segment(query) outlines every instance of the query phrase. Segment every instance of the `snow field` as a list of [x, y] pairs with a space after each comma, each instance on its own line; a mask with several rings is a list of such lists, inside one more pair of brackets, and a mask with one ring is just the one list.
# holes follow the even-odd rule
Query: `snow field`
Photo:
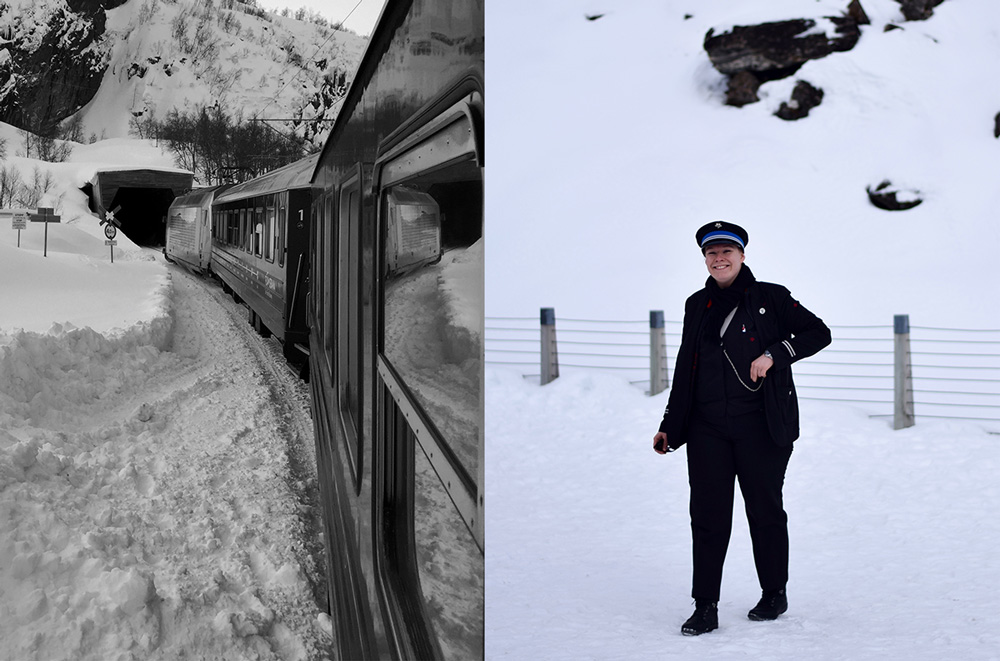
[[680, 635], [680, 626], [692, 611], [688, 492], [685, 449], [662, 457], [652, 451], [652, 438], [666, 402], [666, 394], [650, 398], [615, 376], [574, 373], [541, 388], [506, 370], [487, 370], [488, 440], [487, 658], [628, 659], [992, 659], [1000, 647], [1000, 633], [991, 618], [1000, 605], [997, 589], [1000, 566], [994, 543], [1000, 536], [999, 446], [995, 438], [970, 424], [928, 423], [897, 432], [849, 407], [802, 401], [802, 433], [790, 461], [785, 488], [791, 543], [789, 612], [774, 623], [750, 622], [745, 616], [759, 596], [742, 499], [736, 495], [733, 532], [723, 581], [719, 631], [695, 639]]

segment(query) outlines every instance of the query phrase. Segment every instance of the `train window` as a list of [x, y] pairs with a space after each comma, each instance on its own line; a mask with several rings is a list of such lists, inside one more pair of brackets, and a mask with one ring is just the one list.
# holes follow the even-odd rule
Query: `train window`
[[320, 321], [323, 332], [323, 343], [326, 367], [329, 374], [333, 375], [334, 361], [334, 327], [335, 313], [334, 300], [333, 265], [336, 253], [335, 233], [333, 231], [335, 219], [335, 197], [332, 193], [321, 201], [321, 212], [316, 222], [322, 229], [322, 243], [320, 243], [321, 257], [316, 261], [322, 269], [323, 276], [317, 284], [321, 288], [323, 316]]
[[360, 256], [361, 249], [360, 236], [360, 179], [356, 177], [341, 188], [338, 221], [339, 228], [337, 289], [338, 293], [338, 336], [339, 354], [337, 364], [338, 393], [348, 436], [360, 447], [361, 441], [361, 370], [362, 360], [360, 354], [361, 301]]
[[252, 210], [248, 209], [243, 209], [241, 212], [241, 217], [243, 234], [242, 239], [242, 249], [248, 253], [252, 252], [252, 233], [253, 225]]
[[[385, 336], [382, 350], [468, 475], [478, 474], [478, 441], [481, 421], [479, 400], [482, 347], [483, 273], [482, 219], [482, 178], [472, 153], [466, 152], [467, 158], [438, 169], [403, 178], [399, 183], [382, 189]], [[397, 162], [389, 162], [383, 172], [404, 172]], [[408, 153], [400, 156], [396, 161], [412, 156]]]
[[483, 606], [482, 511], [477, 502], [481, 491], [483, 311], [483, 183], [471, 120], [461, 103], [447, 111], [387, 154], [381, 170], [380, 206], [383, 337], [379, 370], [406, 425], [413, 442], [413, 511], [416, 565], [427, 616], [445, 657], [458, 659], [481, 655]]
[[285, 237], [288, 220], [285, 206], [279, 206], [277, 221], [278, 229], [277, 244], [278, 260], [279, 266], [284, 266], [285, 258]]
[[261, 257], [263, 253], [262, 251], [264, 240], [264, 234], [263, 209], [257, 207], [253, 212], [253, 254], [258, 257]]
[[276, 246], [276, 230], [274, 218], [274, 208], [270, 206], [266, 208], [264, 218], [264, 258], [270, 262], [274, 262], [274, 253]]
[[[329, 330], [326, 326], [323, 316], [317, 315], [325, 315], [328, 307], [326, 300], [328, 287], [324, 275], [322, 256], [324, 254], [325, 236], [323, 205], [323, 199], [313, 199], [313, 205], [312, 214], [315, 221], [309, 229], [311, 252], [308, 266], [311, 270], [310, 283], [310, 291], [312, 307], [309, 311], [310, 316], [315, 317], [318, 322], [312, 324], [318, 332], [323, 349], [328, 349], [328, 342]], [[328, 352], [324, 350], [323, 355]]]

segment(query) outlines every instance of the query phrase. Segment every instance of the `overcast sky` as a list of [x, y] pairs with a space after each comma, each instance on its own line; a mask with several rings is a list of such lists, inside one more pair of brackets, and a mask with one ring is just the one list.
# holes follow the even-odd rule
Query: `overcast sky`
[[258, 4], [265, 9], [269, 10], [273, 9], [280, 10], [286, 7], [294, 11], [302, 7], [315, 11], [335, 23], [340, 23], [361, 35], [369, 35], [379, 16], [385, 0], [340, 0], [258, 0]]

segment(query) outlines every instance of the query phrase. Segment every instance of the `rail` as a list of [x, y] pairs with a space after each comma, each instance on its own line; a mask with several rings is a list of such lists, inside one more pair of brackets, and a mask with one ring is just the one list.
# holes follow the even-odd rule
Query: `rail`
[[[897, 315], [890, 324], [858, 325], [831, 325], [833, 343], [819, 354], [794, 364], [799, 399], [850, 404], [875, 417], [890, 419], [895, 429], [909, 427], [919, 418], [977, 422], [992, 432], [1000, 432], [1000, 329], [973, 329], [910, 325], [908, 315]], [[596, 371], [616, 374], [653, 396], [669, 387], [668, 365], [672, 370], [680, 340], [681, 321], [663, 319], [663, 311], [651, 311], [648, 319], [623, 320], [559, 318], [557, 342], [555, 310], [545, 307], [539, 317], [486, 317], [485, 353], [487, 365], [510, 368], [545, 385], [563, 372]]]

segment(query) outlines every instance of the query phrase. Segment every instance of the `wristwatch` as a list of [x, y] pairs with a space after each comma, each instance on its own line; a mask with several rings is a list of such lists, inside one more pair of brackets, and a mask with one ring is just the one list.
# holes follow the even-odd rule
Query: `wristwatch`
[[763, 355], [773, 361], [773, 357], [769, 350], [765, 350], [764, 354]]

